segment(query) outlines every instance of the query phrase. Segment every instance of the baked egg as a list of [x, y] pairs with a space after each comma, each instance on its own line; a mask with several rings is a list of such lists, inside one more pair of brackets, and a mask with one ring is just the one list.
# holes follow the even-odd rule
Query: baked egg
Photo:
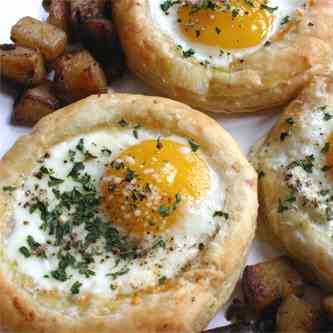
[[204, 65], [209, 65], [226, 67], [235, 60], [241, 59], [263, 47], [270, 45], [270, 40], [278, 35], [288, 31], [295, 23], [302, 14], [307, 5], [307, 1], [301, 0], [288, 1], [284, 0], [213, 0], [181, 1], [149, 0], [150, 13], [156, 28], [164, 32], [176, 43], [177, 47], [184, 57], [194, 57]]
[[92, 293], [113, 298], [119, 295], [133, 294], [138, 290], [160, 286], [180, 272], [203, 249], [228, 217], [228, 212], [224, 211], [223, 183], [210, 160], [202, 151], [196, 142], [174, 135], [164, 136], [157, 131], [146, 129], [122, 119], [117, 126], [107, 130], [98, 130], [73, 137], [52, 147], [38, 162], [33, 171], [18, 188], [9, 190], [14, 198], [13, 230], [6, 241], [7, 255], [17, 271], [28, 277], [39, 290], [77, 294]]

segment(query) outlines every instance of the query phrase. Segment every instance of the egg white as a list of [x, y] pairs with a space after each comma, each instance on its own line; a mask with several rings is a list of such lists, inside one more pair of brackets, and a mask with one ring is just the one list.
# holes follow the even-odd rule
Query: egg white
[[274, 11], [274, 21], [270, 30], [264, 39], [260, 44], [253, 48], [233, 49], [221, 49], [193, 42], [187, 39], [179, 28], [177, 12], [179, 5], [172, 6], [168, 11], [168, 16], [161, 8], [161, 6], [166, 0], [149, 0], [150, 15], [155, 26], [158, 30], [162, 31], [166, 34], [184, 51], [191, 49], [195, 50], [194, 58], [204, 64], [213, 66], [226, 68], [234, 61], [238, 59], [243, 59], [247, 56], [261, 49], [270, 38], [273, 35], [280, 29], [282, 20], [287, 16], [291, 19], [295, 17], [297, 8], [302, 8], [306, 5], [307, 1], [303, 0], [270, 0], [266, 2], [269, 7], [278, 7], [278, 9]]
[[[324, 171], [323, 167], [327, 166], [326, 154], [323, 150], [329, 139], [329, 137], [333, 131], [333, 108], [325, 105], [319, 106], [310, 112], [304, 112], [299, 114], [294, 124], [290, 127], [288, 136], [284, 139], [283, 143], [270, 141], [261, 152], [259, 156], [259, 161], [265, 159], [268, 165], [275, 173], [280, 175], [284, 190], [280, 195], [281, 202], [289, 208], [282, 213], [293, 215], [295, 211], [303, 215], [305, 220], [310, 220], [314, 222], [313, 227], [318, 230], [318, 234], [325, 234], [328, 238], [333, 238], [333, 214], [327, 214], [332, 210], [331, 203], [333, 181], [330, 171]], [[305, 168], [299, 163], [294, 162], [306, 160], [310, 155], [312, 167], [310, 171]], [[294, 198], [293, 202], [284, 203], [290, 196]], [[325, 119], [325, 115], [329, 115], [332, 119]], [[301, 232], [298, 236], [302, 237]]]
[[[111, 253], [109, 258], [102, 262], [97, 261], [89, 267], [96, 273], [88, 279], [72, 268], [68, 268], [68, 272], [71, 277], [63, 283], [51, 277], [44, 277], [51, 271], [56, 269], [58, 261], [52, 254], [56, 252], [56, 247], [48, 246], [48, 258], [44, 259], [33, 256], [26, 258], [19, 252], [19, 248], [26, 245], [27, 236], [32, 235], [37, 242], [44, 244], [48, 238], [47, 234], [39, 228], [42, 222], [39, 212], [29, 213], [29, 207], [25, 207], [23, 203], [27, 201], [27, 191], [33, 192], [36, 185], [42, 190], [39, 195], [42, 200], [47, 200], [51, 209], [55, 205], [54, 195], [47, 184], [47, 178], [39, 179], [33, 176], [39, 169], [41, 165], [37, 163], [34, 171], [17, 190], [13, 193], [14, 201], [12, 224], [12, 230], [5, 244], [7, 255], [10, 261], [14, 263], [18, 271], [30, 277], [35, 287], [41, 290], [56, 290], [60, 292], [68, 293], [75, 280], [81, 282], [80, 294], [93, 293], [113, 298], [120, 294], [127, 294], [143, 288], [157, 286], [161, 280], [174, 277], [185, 265], [198, 255], [200, 243], [206, 244], [213, 235], [225, 222], [224, 217], [213, 217], [214, 212], [223, 210], [224, 204], [224, 195], [223, 182], [221, 177], [205, 154], [199, 151], [200, 156], [207, 161], [211, 181], [210, 188], [206, 196], [195, 206], [187, 207], [183, 219], [160, 236], [166, 243], [165, 248], [157, 247], [145, 257], [117, 263], [117, 257]], [[84, 139], [85, 148], [98, 158], [85, 162], [86, 167], [85, 171], [98, 183], [105, 170], [105, 165], [115, 158], [123, 150], [146, 139], [157, 139], [161, 134], [157, 132], [144, 129], [139, 129], [139, 139], [134, 138], [131, 128], [115, 128], [106, 130], [100, 130], [72, 138], [55, 146], [49, 151], [50, 155], [42, 164], [54, 170], [54, 176], [65, 180], [58, 188], [62, 191], [71, 191], [76, 184], [70, 179], [66, 178], [73, 166], [73, 162], [68, 162], [68, 153], [70, 149], [74, 150], [80, 138]], [[146, 236], [143, 242], [147, 248], [151, 247], [157, 240], [156, 236]], [[178, 136], [162, 137], [189, 145], [187, 140]], [[115, 273], [128, 269], [127, 273], [111, 278], [106, 274]], [[113, 151], [111, 157], [101, 153], [102, 148]], [[82, 238], [85, 233], [80, 229]], [[187, 153], [186, 149], [181, 152]]]

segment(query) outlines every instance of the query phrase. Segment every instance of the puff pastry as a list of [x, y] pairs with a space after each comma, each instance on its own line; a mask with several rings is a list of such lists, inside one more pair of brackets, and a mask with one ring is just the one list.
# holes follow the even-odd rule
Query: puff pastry
[[268, 135], [254, 146], [249, 157], [259, 173], [259, 234], [268, 241], [292, 256], [312, 281], [328, 288], [333, 289], [333, 255], [331, 203], [332, 180], [331, 163], [331, 138], [333, 126], [332, 120], [333, 114], [333, 80], [331, 76], [318, 76], [305, 89], [286, 109], [281, 118]]
[[[255, 231], [257, 212], [257, 175], [240, 151], [236, 143], [215, 121], [183, 104], [162, 98], [120, 94], [109, 95], [105, 94], [87, 98], [52, 114], [41, 120], [29, 135], [21, 138], [0, 162], [0, 249], [0, 323], [2, 328], [17, 332], [73, 333], [78, 332], [101, 333], [175, 332], [194, 333], [203, 330], [219, 308], [229, 297], [239, 277]], [[228, 213], [228, 218], [203, 250], [164, 286], [157, 286], [113, 299], [92, 293], [87, 297], [73, 297], [67, 292], [49, 292], [37, 287], [8, 258], [8, 249], [7, 242], [12, 230], [13, 205], [15, 189], [28, 179], [38, 160], [48, 152], [50, 148], [76, 136], [101, 130], [109, 131], [125, 120], [129, 123], [140, 124], [142, 128], [160, 130], [164, 135], [173, 134], [189, 138], [200, 144], [200, 148], [210, 157], [223, 176], [223, 182], [225, 189], [225, 209]]]
[[119, 0], [113, 2], [113, 12], [120, 38], [126, 54], [128, 64], [131, 70], [146, 83], [162, 95], [170, 97], [206, 111], [230, 113], [239, 112], [252, 112], [271, 108], [283, 105], [295, 97], [309, 80], [313, 74], [320, 73], [331, 61], [332, 57], [333, 23], [333, 2], [329, 0], [325, 1], [307, 1], [309, 7], [304, 11], [300, 11], [297, 21], [283, 34], [274, 35], [268, 47], [263, 47], [242, 61], [238, 61], [225, 68], [219, 67], [203, 66], [194, 57], [184, 58], [172, 39], [160, 30], [152, 21], [148, 0]]

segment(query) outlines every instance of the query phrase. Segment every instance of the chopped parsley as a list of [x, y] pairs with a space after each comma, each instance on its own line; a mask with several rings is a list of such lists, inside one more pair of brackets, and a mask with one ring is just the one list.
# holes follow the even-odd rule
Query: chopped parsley
[[16, 190], [16, 187], [12, 186], [5, 186], [1, 189], [5, 192], [12, 192]]
[[131, 182], [135, 177], [135, 172], [132, 170], [128, 168], [127, 170], [127, 174], [125, 180], [129, 182]]
[[177, 193], [175, 197], [175, 200], [169, 207], [162, 204], [157, 210], [158, 213], [163, 217], [165, 217], [171, 215], [177, 208], [177, 207], [181, 201], [182, 200], [181, 195], [180, 193]]
[[294, 161], [287, 166], [287, 169], [290, 169], [298, 166], [302, 168], [308, 173], [312, 173], [314, 165], [313, 163], [315, 159], [314, 156], [315, 155], [308, 155], [302, 160], [298, 160]]
[[195, 54], [195, 50], [192, 48], [191, 48], [187, 50], [182, 53], [184, 58], [188, 58], [193, 56]]
[[322, 118], [326, 121], [329, 121], [333, 116], [328, 113], [324, 113], [324, 118]]
[[82, 137], [79, 141], [80, 142], [76, 145], [76, 149], [80, 151], [80, 152], [84, 152], [84, 141]]
[[26, 257], [27, 258], [31, 256], [31, 253], [27, 247], [23, 246], [19, 248], [20, 253]]
[[82, 171], [85, 167], [83, 163], [84, 162], [78, 162], [74, 163], [73, 167], [68, 175], [68, 177], [71, 177], [75, 179], [76, 178], [79, 176], [80, 171]]
[[227, 221], [229, 217], [229, 214], [225, 212], [221, 211], [215, 211], [213, 215], [213, 217], [222, 217], [226, 219]]
[[[32, 236], [30, 235], [28, 235], [27, 239], [27, 243], [30, 249], [30, 253], [38, 257], [45, 258], [43, 259], [47, 258], [47, 256], [45, 250], [41, 245], [40, 243], [36, 242]], [[25, 249], [24, 251], [26, 252]]]
[[137, 140], [139, 138], [138, 131], [138, 130], [141, 126], [140, 125], [136, 125], [133, 130], [133, 135]]
[[289, 125], [294, 125], [294, 121], [293, 117], [290, 117], [286, 119], [286, 123]]
[[117, 123], [122, 127], [127, 127], [128, 126], [128, 122], [124, 119], [122, 119]]
[[290, 205], [295, 202], [296, 202], [296, 197], [292, 196], [290, 196], [290, 197], [284, 200], [279, 199], [278, 206], [278, 213], [282, 213], [290, 208]]
[[83, 284], [78, 281], [76, 281], [71, 287], [71, 292], [74, 296], [75, 295], [80, 293], [80, 288], [82, 285]]
[[325, 154], [329, 152], [330, 148], [330, 143], [328, 142], [327, 141], [321, 150], [321, 153]]
[[154, 249], [155, 248], [159, 248], [157, 247], [164, 248], [166, 247], [166, 244], [164, 240], [163, 239], [159, 239], [153, 246], [152, 248]]
[[158, 282], [160, 286], [161, 285], [165, 284], [165, 283], [167, 280], [168, 279], [164, 276], [160, 277], [162, 278], [159, 278]]
[[160, 6], [160, 7], [162, 10], [166, 15], [168, 14], [168, 10], [173, 6], [176, 4], [178, 4], [182, 1], [177, 0], [173, 1], [171, 0], [167, 0], [163, 2]]
[[195, 152], [200, 148], [200, 145], [191, 140], [188, 140], [188, 142], [190, 146], [192, 151]]
[[261, 4], [260, 8], [266, 10], [270, 13], [274, 13], [277, 9], [278, 11], [278, 6], [274, 7], [271, 7], [266, 4]]
[[105, 148], [104, 147], [101, 151], [103, 155], [107, 156], [111, 156], [112, 152], [110, 149]]
[[61, 179], [55, 177], [51, 176], [49, 177], [48, 186], [50, 187], [54, 187], [59, 185], [63, 183], [64, 181], [65, 180]]
[[289, 16], [285, 16], [281, 21], [282, 22], [279, 24], [284, 25], [288, 23], [289, 23], [290, 19], [290, 17]]

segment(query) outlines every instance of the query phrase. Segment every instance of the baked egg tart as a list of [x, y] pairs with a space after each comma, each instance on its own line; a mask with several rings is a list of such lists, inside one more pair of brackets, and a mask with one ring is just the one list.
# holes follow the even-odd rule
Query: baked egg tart
[[297, 261], [313, 282], [332, 289], [333, 285], [333, 223], [332, 206], [333, 172], [333, 80], [331, 76], [321, 76], [315, 78], [310, 84], [286, 109], [281, 118], [268, 135], [254, 146], [251, 153], [251, 159], [259, 174], [259, 233], [262, 237], [286, 252]]
[[333, 1], [299, 0], [288, 1], [284, 0], [191, 0], [168, 1], [162, 0], [119, 0], [113, 2], [113, 14], [130, 69], [140, 78], [159, 93], [203, 110], [228, 113], [241, 112], [252, 112], [284, 105], [300, 91], [314, 74], [322, 72], [330, 63], [332, 58], [333, 22]]
[[116, 94], [93, 96], [73, 104], [42, 119], [34, 128], [32, 133], [20, 139], [0, 162], [0, 314], [0, 326], [11, 331], [28, 333], [33, 332], [63, 333], [84, 332], [94, 333], [167, 332], [199, 332], [204, 329], [220, 307], [227, 301], [240, 275], [255, 231], [257, 211], [257, 176], [233, 139], [211, 118], [180, 103], [163, 98]]

